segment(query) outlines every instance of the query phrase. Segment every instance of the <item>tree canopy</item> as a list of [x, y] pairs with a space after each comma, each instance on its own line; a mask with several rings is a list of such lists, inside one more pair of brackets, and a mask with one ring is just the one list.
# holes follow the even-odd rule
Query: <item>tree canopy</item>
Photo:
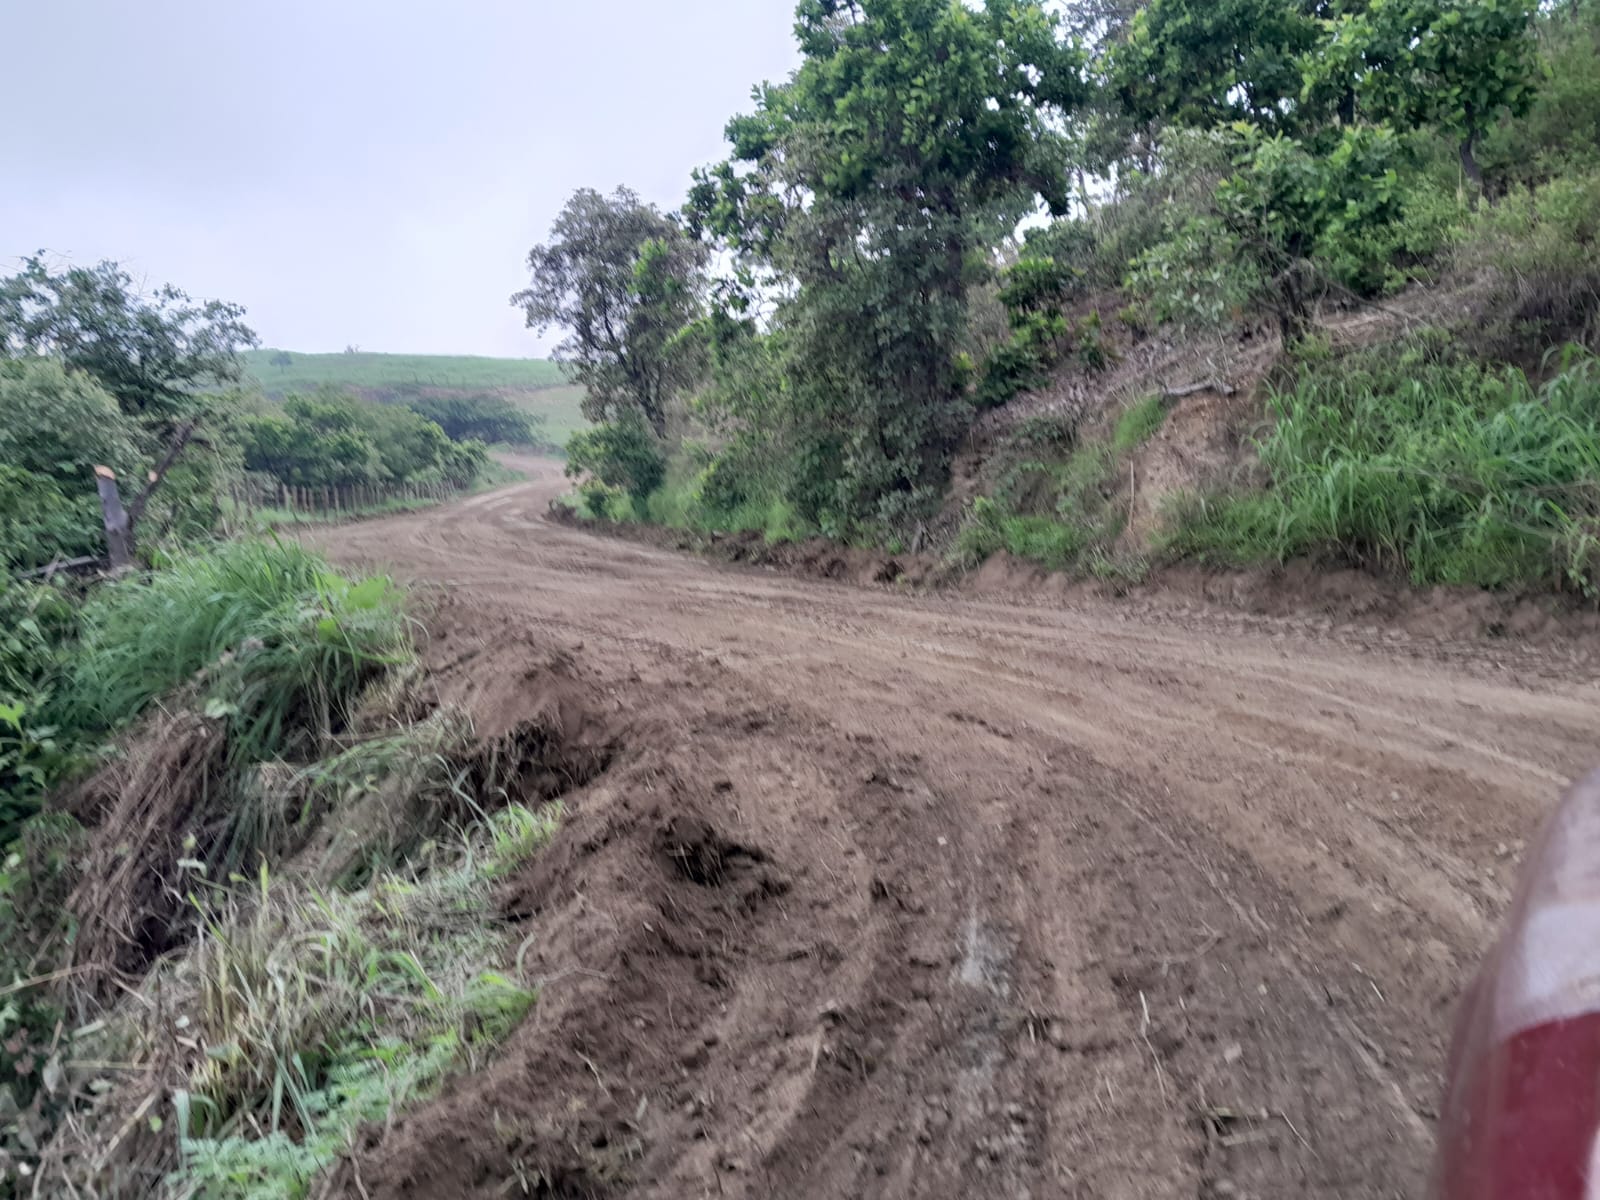
[[512, 297], [512, 304], [523, 309], [529, 327], [541, 331], [556, 325], [567, 332], [555, 355], [586, 390], [585, 415], [600, 422], [637, 410], [659, 437], [664, 433], [668, 403], [688, 381], [684, 356], [675, 336], [699, 313], [704, 284], [705, 249], [684, 235], [677, 222], [623, 187], [608, 196], [587, 188], [574, 193], [552, 227], [550, 242], [534, 247], [527, 257], [531, 286]]
[[196, 301], [171, 284], [144, 293], [117, 263], [106, 261], [92, 267], [51, 268], [42, 255], [27, 258], [20, 273], [0, 281], [0, 346], [8, 355], [46, 354], [93, 377], [114, 396], [124, 412], [138, 417], [170, 418], [189, 408], [196, 391], [242, 379], [243, 367], [238, 351], [257, 344], [256, 334], [245, 324], [243, 307], [222, 301]]

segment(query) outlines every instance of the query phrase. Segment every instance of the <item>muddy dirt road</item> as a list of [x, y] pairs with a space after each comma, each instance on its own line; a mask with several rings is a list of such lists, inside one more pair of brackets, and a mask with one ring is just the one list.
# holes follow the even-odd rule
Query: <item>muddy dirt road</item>
[[1424, 1190], [1443, 1049], [1455, 998], [1504, 907], [1523, 845], [1568, 780], [1600, 760], [1600, 688], [1560, 650], [1430, 643], [1132, 601], [1069, 608], [849, 587], [730, 567], [555, 525], [542, 518], [558, 477], [545, 465], [532, 481], [436, 511], [350, 526], [320, 537], [339, 559], [386, 565], [439, 599], [434, 654], [490, 675], [525, 669], [529, 646], [568, 652], [620, 730], [617, 766], [571, 800], [565, 831], [505, 901], [526, 930], [525, 972], [545, 982], [539, 1007], [497, 1060], [368, 1143], [344, 1179], [349, 1195], [877, 1197], [1417, 1197]]

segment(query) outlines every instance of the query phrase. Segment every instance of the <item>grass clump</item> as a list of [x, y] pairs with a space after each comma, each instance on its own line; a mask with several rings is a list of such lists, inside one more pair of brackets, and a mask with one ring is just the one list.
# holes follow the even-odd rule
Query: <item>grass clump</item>
[[456, 859], [422, 874], [383, 873], [356, 893], [319, 893], [260, 876], [258, 886], [210, 918], [187, 966], [175, 981], [188, 998], [182, 1011], [205, 1053], [174, 1092], [180, 1162], [168, 1181], [170, 1191], [229, 1200], [306, 1196], [316, 1176], [346, 1149], [357, 1130], [431, 1094], [451, 1072], [470, 1068], [514, 1029], [536, 1001], [536, 992], [514, 981], [516, 971], [492, 897], [493, 881], [527, 860], [553, 833], [560, 814], [518, 806], [502, 810], [468, 834]]
[[208, 716], [229, 718], [231, 739], [252, 762], [283, 756], [297, 729], [322, 734], [341, 725], [355, 696], [377, 673], [409, 655], [409, 630], [397, 588], [381, 576], [353, 583], [334, 573], [321, 558], [294, 544], [277, 541], [239, 541], [172, 557], [150, 576], [107, 585], [83, 609], [77, 655], [54, 711], [63, 727], [104, 734], [126, 724], [156, 698], [198, 678]]
[[1407, 576], [1416, 584], [1570, 585], [1592, 594], [1597, 584], [1596, 534], [1600, 532], [1600, 374], [1591, 358], [1573, 358], [1541, 389], [1515, 369], [1496, 370], [1454, 357], [1435, 340], [1424, 339], [1398, 349], [1387, 348], [1307, 365], [1294, 386], [1271, 396], [1272, 428], [1259, 447], [1271, 483], [1267, 492], [1181, 501], [1168, 549], [1217, 561], [1248, 563], [1313, 553]]
[[1166, 420], [1169, 411], [1166, 402], [1160, 395], [1152, 394], [1127, 407], [1119, 418], [1112, 436], [1112, 450], [1119, 455], [1129, 453], [1142, 445], [1159, 430]]
[[993, 496], [978, 497], [949, 554], [956, 567], [971, 570], [1000, 550], [1053, 571], [1090, 569], [1094, 563], [1110, 559], [1112, 544], [1121, 532], [1126, 515], [1110, 501], [1108, 484], [1115, 467], [1116, 454], [1103, 443], [1078, 443], [1075, 428], [1054, 418], [1038, 418], [1019, 427], [1002, 452]]

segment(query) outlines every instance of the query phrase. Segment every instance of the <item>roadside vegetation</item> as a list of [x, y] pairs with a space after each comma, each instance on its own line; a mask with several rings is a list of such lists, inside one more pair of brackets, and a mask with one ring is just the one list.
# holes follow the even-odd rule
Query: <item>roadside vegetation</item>
[[[195, 302], [173, 287], [143, 293], [112, 263], [85, 269], [32, 260], [0, 286], [0, 1113], [0, 1195], [304, 1196], [366, 1122], [384, 1120], [482, 1058], [535, 1003], [490, 893], [552, 835], [560, 810], [527, 782], [543, 755], [560, 753], [558, 733], [530, 726], [485, 745], [465, 711], [424, 699], [403, 591], [385, 577], [347, 578], [303, 546], [268, 535], [231, 538], [241, 489], [344, 488], [347, 494], [459, 490], [496, 477], [482, 440], [529, 441], [527, 417], [500, 397], [425, 396], [412, 405], [375, 403], [328, 388], [274, 402], [245, 389], [240, 352], [254, 340], [237, 306]], [[128, 561], [108, 570], [114, 511]]]
[[[612, 519], [902, 546], [940, 544], [967, 566], [1000, 549], [1052, 568], [1119, 576], [1183, 556], [1241, 565], [1309, 555], [1425, 582], [1591, 592], [1587, 397], [1600, 303], [1599, 9], [1584, 0], [1447, 0], [1347, 7], [1336, 17], [1263, 1], [956, 5], [943, 0], [807, 1], [797, 11], [802, 63], [791, 79], [757, 89], [755, 110], [728, 123], [729, 159], [696, 172], [682, 211], [661, 214], [627, 191], [578, 193], [529, 262], [532, 287], [514, 298], [533, 325], [567, 332], [556, 356], [587, 383], [596, 430], [570, 459], [580, 511]], [[1145, 447], [1199, 381], [1222, 379], [1240, 344], [1274, 344], [1236, 378], [1250, 459], [1171, 498], [1157, 530], [1127, 521]], [[979, 499], [953, 524], [946, 499], [952, 460], [963, 447], [982, 458]], [[1029, 405], [1055, 388], [1089, 398], [1054, 410], [1062, 425], [1041, 445]], [[1178, 361], [1191, 345], [1187, 379], [1138, 374], [1140, 360]], [[1372, 331], [1352, 341], [1328, 337], [1363, 313]]]

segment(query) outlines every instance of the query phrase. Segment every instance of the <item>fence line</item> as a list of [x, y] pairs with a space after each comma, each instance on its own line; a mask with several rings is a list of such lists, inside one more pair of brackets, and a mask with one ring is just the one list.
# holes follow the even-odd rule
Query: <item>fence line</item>
[[229, 485], [228, 494], [236, 512], [251, 520], [261, 512], [286, 512], [296, 517], [336, 518], [342, 515], [354, 516], [394, 502], [416, 503], [442, 502], [466, 493], [465, 486], [449, 481], [398, 483], [366, 483], [337, 486], [301, 486], [287, 485], [269, 477], [248, 476]]

